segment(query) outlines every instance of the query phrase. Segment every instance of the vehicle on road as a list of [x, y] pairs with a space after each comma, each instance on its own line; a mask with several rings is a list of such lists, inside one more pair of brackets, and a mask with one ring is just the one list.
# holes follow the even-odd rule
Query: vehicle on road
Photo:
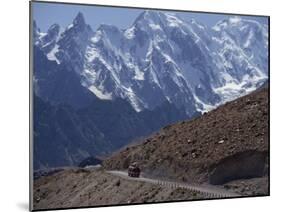
[[141, 171], [136, 162], [135, 162], [131, 164], [128, 169], [128, 176], [131, 177], [137, 177], [137, 179], [140, 175], [140, 173]]

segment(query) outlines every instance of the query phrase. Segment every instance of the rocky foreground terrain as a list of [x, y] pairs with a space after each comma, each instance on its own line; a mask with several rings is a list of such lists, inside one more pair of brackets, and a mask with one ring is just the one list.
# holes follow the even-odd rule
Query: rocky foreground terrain
[[127, 180], [123, 178], [106, 173], [104, 170], [91, 170], [79, 168], [74, 168], [72, 169], [64, 170], [35, 180], [34, 187], [34, 196], [33, 201], [35, 210], [42, 209], [67, 208], [72, 207], [78, 207], [97, 206], [108, 205], [156, 202], [167, 201], [203, 199], [204, 195], [197, 192], [181, 188], [173, 188], [142, 182]]
[[[129, 147], [114, 155], [103, 162], [103, 166], [108, 169], [117, 170], [127, 169], [128, 165], [132, 162], [138, 162], [144, 174], [158, 178], [165, 178], [186, 182], [199, 184], [208, 183], [215, 185], [221, 185], [234, 180], [264, 177], [268, 175], [268, 89], [265, 87], [248, 95], [235, 100], [199, 117], [187, 122], [184, 121], [173, 125], [164, 127], [162, 130], [148, 138], [141, 144]], [[267, 185], [265, 190], [267, 194]]]

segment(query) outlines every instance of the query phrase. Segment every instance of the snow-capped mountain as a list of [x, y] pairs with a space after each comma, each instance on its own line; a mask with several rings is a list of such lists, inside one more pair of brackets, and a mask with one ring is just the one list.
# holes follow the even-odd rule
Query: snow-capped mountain
[[214, 43], [218, 61], [222, 61], [220, 67], [223, 71], [220, 77], [223, 83], [221, 87], [214, 88], [218, 94], [219, 93], [223, 100], [227, 100], [230, 98], [235, 98], [249, 92], [254, 90], [261, 85], [268, 76], [268, 31], [267, 27], [255, 21], [249, 20], [244, 20], [238, 17], [234, 17], [227, 20], [220, 21], [213, 28], [215, 36], [211, 37]]
[[123, 29], [110, 25], [100, 25], [95, 32], [87, 24], [81, 12], [66, 29], [62, 29], [56, 24], [51, 26], [47, 33], [42, 33], [34, 23], [34, 44], [44, 52], [49, 60], [54, 61], [60, 66], [66, 66], [77, 74], [82, 85], [100, 99], [111, 100], [118, 98], [126, 99], [137, 112], [147, 109], [151, 110], [167, 101], [173, 103], [179, 108], [184, 108], [187, 115], [191, 115], [198, 111], [204, 111], [209, 110], [224, 102], [243, 95], [254, 90], [268, 78], [268, 41], [267, 26], [256, 21], [243, 19], [236, 17], [220, 21], [212, 28], [192, 20], [186, 20], [173, 13], [154, 11], [145, 11], [140, 14], [129, 28]]

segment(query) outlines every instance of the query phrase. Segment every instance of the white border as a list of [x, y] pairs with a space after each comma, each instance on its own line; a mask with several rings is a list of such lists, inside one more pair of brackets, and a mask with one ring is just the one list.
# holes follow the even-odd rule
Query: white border
[[[29, 55], [28, 51], [29, 47], [29, 3], [27, 0], [1, 1], [0, 25], [1, 31], [0, 36], [1, 48], [0, 52], [1, 64], [0, 90], [1, 94], [0, 127], [1, 145], [0, 160], [1, 166], [0, 195], [1, 203], [0, 207], [1, 211], [27, 211], [28, 205], [28, 190], [29, 174], [28, 170], [29, 116], [29, 102], [28, 98], [29, 82]], [[280, 207], [280, 200], [279, 192], [281, 175], [280, 174], [280, 163], [279, 165], [281, 146], [278, 130], [280, 131], [280, 94], [279, 94], [281, 75], [280, 64], [280, 43], [281, 37], [280, 28], [280, 9], [279, 2], [275, 0], [177, 0], [170, 1], [144, 0], [81, 0], [72, 0], [77, 3], [104, 4], [112, 5], [163, 8], [201, 11], [267, 15], [271, 15], [271, 196], [263, 198], [250, 198], [227, 200], [204, 201], [196, 202], [173, 203], [149, 205], [114, 207], [83, 209], [79, 211], [120, 211], [128, 212], [132, 210], [136, 212], [151, 211], [170, 211], [174, 210], [183, 211], [226, 211], [233, 212], [250, 210], [256, 212], [260, 211], [273, 210]]]

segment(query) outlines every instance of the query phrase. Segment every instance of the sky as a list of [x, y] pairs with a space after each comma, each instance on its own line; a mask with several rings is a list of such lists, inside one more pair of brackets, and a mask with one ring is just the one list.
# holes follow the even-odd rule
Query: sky
[[[139, 14], [143, 11], [143, 9], [123, 8], [86, 5], [70, 4], [53, 3], [37, 2], [33, 2], [32, 5], [33, 18], [36, 22], [38, 27], [44, 32], [53, 24], [56, 23], [64, 28], [68, 26], [76, 16], [78, 12], [82, 12], [85, 18], [87, 24], [91, 26], [93, 30], [96, 30], [100, 24], [107, 24], [114, 25], [122, 29], [129, 27], [134, 21]], [[189, 19], [193, 18], [197, 21], [209, 26], [214, 26], [218, 21], [227, 18], [234, 15], [211, 14], [203, 13], [181, 12], [176, 12], [172, 11], [183, 17], [181, 18]], [[245, 18], [256, 20], [263, 23], [267, 23], [267, 18], [263, 17], [257, 17], [249, 16]]]

